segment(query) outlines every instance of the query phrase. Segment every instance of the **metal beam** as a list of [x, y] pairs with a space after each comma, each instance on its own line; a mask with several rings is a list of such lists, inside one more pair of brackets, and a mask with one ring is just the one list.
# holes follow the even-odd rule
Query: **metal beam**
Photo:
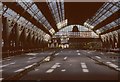
[[50, 11], [46, 2], [38, 2], [40, 3], [36, 2], [35, 3], [39, 9], [47, 19], [48, 21], [55, 31], [56, 32], [58, 32], [58, 29], [55, 23], [55, 20], [54, 20]]
[[119, 9], [118, 11], [109, 17], [105, 20], [100, 23], [94, 28], [93, 29], [94, 31], [101, 28], [102, 27], [115, 20], [120, 17], [119, 16], [120, 14], [118, 13], [120, 13]]
[[[11, 3], [13, 2], [9, 3], [5, 2], [2, 4], [4, 4], [11, 9], [25, 18], [32, 23], [37, 27], [42, 30], [46, 33], [50, 35], [51, 36], [52, 36], [48, 30], [41, 24], [33, 17], [26, 11], [20, 6], [15, 2]], [[24, 15], [23, 13], [24, 11]]]
[[101, 33], [100, 35], [101, 35], [114, 31], [120, 29], [120, 26], [117, 26], [117, 27], [110, 29]]

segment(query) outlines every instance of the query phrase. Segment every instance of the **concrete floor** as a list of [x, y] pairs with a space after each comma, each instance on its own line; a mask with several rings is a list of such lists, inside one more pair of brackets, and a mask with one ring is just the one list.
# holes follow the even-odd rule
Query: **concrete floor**
[[[40, 65], [41, 66], [34, 68], [36, 69], [29, 72], [20, 79], [23, 80], [59, 80], [118, 80], [118, 71], [115, 70], [108, 67], [104, 65], [100, 64], [97, 62], [88, 57], [89, 56], [105, 62], [111, 62], [117, 65], [117, 63], [115, 63], [119, 60], [115, 59], [110, 59], [109, 54], [108, 56], [106, 52], [91, 51], [89, 50], [78, 50], [64, 49], [56, 53], [54, 58], [49, 62], [44, 63]], [[36, 62], [40, 61], [42, 59], [46, 56], [51, 54], [55, 50], [49, 50], [49, 51], [33, 53], [30, 53], [19, 56], [11, 57], [4, 60], [2, 62], [3, 65], [1, 66], [2, 70], [1, 68], [2, 75], [2, 79], [7, 78], [20, 72], [26, 67], [35, 63]], [[111, 61], [114, 60], [113, 62]]]

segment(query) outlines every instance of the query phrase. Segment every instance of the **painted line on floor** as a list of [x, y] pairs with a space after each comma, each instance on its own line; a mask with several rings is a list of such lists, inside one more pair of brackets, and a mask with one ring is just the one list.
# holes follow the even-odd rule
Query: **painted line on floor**
[[87, 67], [86, 63], [82, 62], [81, 65], [83, 73], [84, 72], [89, 72], [88, 68]]
[[10, 64], [5, 64], [7, 65], [1, 65], [0, 68], [8, 66]]
[[31, 60], [37, 58], [35, 57], [30, 57], [32, 58], [28, 58]]
[[62, 69], [61, 72], [65, 72], [66, 70], [67, 69]]
[[50, 68], [55, 69], [58, 67], [60, 67], [60, 63], [56, 63]]
[[24, 70], [25, 69], [19, 69], [15, 71], [13, 72], [20, 72]]
[[84, 65], [84, 64], [80, 66], [83, 68], [87, 68], [86, 64]]
[[55, 56], [59, 55], [59, 53], [56, 53]]
[[64, 60], [67, 60], [67, 57], [64, 57]]
[[2, 68], [0, 71], [1, 72], [3, 72]]
[[12, 63], [4, 65], [1, 65], [0, 68], [9, 66], [10, 65], [16, 64], [14, 63], [16, 62], [12, 62]]
[[79, 52], [78, 55], [81, 55]]
[[86, 64], [82, 62], [81, 64]]
[[21, 69], [19, 69], [13, 72], [20, 72], [31, 67], [37, 63], [33, 63], [33, 64], [27, 66]]
[[16, 63], [17, 62], [14, 62], [10, 63], [10, 65], [12, 65]]
[[89, 70], [87, 69], [82, 69], [84, 73], [85, 72], [89, 72]]
[[86, 52], [90, 54], [91, 52], [90, 51]]
[[76, 50], [76, 52], [79, 52], [79, 50]]
[[57, 65], [57, 67], [60, 67], [62, 65]]
[[40, 69], [35, 69], [35, 71], [38, 71]]
[[110, 66], [116, 68], [118, 68], [118, 66], [110, 62], [105, 62]]
[[45, 72], [47, 73], [51, 73], [58, 67], [60, 67], [60, 63], [55, 63], [50, 69]]
[[0, 82], [1, 81], [5, 78], [0, 78]]
[[55, 70], [54, 69], [50, 69], [45, 72], [47, 73], [51, 73]]
[[59, 64], [61, 63], [57, 63], [55, 64]]
[[30, 65], [29, 65], [24, 68], [27, 69], [33, 66], [34, 64]]
[[54, 69], [58, 67], [59, 66], [55, 64], [56, 65], [54, 65], [50, 68]]
[[40, 53], [27, 53], [26, 55], [34, 56]]
[[95, 56], [96, 58], [101, 59], [101, 57], [97, 56]]
[[60, 64], [62, 63], [56, 63], [57, 67], [58, 67], [62, 66]]

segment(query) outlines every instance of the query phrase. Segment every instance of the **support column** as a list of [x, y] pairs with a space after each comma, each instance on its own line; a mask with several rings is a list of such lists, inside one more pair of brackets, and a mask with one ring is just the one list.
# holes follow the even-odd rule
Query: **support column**
[[8, 34], [8, 30], [9, 30], [7, 26], [7, 18], [6, 17], [2, 17], [3, 29], [2, 35], [4, 42], [3, 53], [3, 57], [5, 57], [9, 55], [9, 43]]

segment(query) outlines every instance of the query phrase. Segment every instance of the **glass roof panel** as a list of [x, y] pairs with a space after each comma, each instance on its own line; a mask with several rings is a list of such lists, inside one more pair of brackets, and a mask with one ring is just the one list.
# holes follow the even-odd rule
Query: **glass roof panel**
[[120, 20], [120, 18], [119, 18], [114, 21], [110, 23], [105, 26], [100, 28], [101, 29], [98, 29], [100, 32], [101, 33], [111, 29], [117, 27], [119, 24], [120, 26], [120, 22], [115, 22], [119, 20]]
[[[42, 36], [39, 38], [44, 39], [43, 37], [47, 34], [40, 29], [35, 26], [30, 22], [23, 17], [18, 14], [9, 8], [7, 9], [7, 8], [5, 5], [6, 8], [4, 9], [6, 9], [8, 10], [2, 15], [8, 18], [9, 19], [14, 20], [12, 19], [17, 20], [15, 21], [19, 24], [21, 24], [21, 26], [26, 27], [24, 28], [30, 29], [35, 32], [38, 33], [38, 31], [40, 36]], [[46, 40], [50, 38], [45, 38]], [[48, 26], [49, 26], [49, 25], [48, 24]]]
[[[38, 8], [34, 2], [33, 4], [32, 0], [30, 1], [32, 2], [24, 2], [20, 2], [20, 4], [25, 10], [27, 10], [28, 13], [42, 24], [43, 24], [44, 27], [50, 31], [50, 30], [52, 27], [42, 13]], [[25, 7], [26, 8], [24, 8], [24, 7]], [[48, 28], [48, 26], [49, 26], [49, 27]]]
[[[72, 36], [77, 37], [81, 38], [79, 37], [89, 38], [87, 37], [92, 38], [98, 38], [99, 36], [91, 30], [83, 26], [79, 25], [70, 25], [65, 27], [62, 29], [58, 31], [60, 32], [54, 33], [56, 34], [52, 37], [63, 37], [61, 36], [74, 37]], [[79, 31], [80, 32], [72, 32], [74, 26], [77, 26]]]
[[[48, 4], [48, 6], [51, 12], [56, 23], [56, 25], [61, 22], [64, 21], [65, 18], [64, 13], [64, 0], [57, 0], [59, 1], [53, 0], [46, 0]], [[59, 29], [59, 28], [58, 27], [58, 29]]]
[[87, 19], [86, 24], [89, 24], [91, 26], [92, 25], [94, 27], [101, 22], [112, 15], [113, 13], [117, 12], [120, 8], [120, 7], [117, 6], [118, 3], [114, 3], [113, 5], [113, 2], [108, 2], [104, 3], [102, 7], [99, 9], [95, 15], [96, 16], [94, 16], [88, 21]]

